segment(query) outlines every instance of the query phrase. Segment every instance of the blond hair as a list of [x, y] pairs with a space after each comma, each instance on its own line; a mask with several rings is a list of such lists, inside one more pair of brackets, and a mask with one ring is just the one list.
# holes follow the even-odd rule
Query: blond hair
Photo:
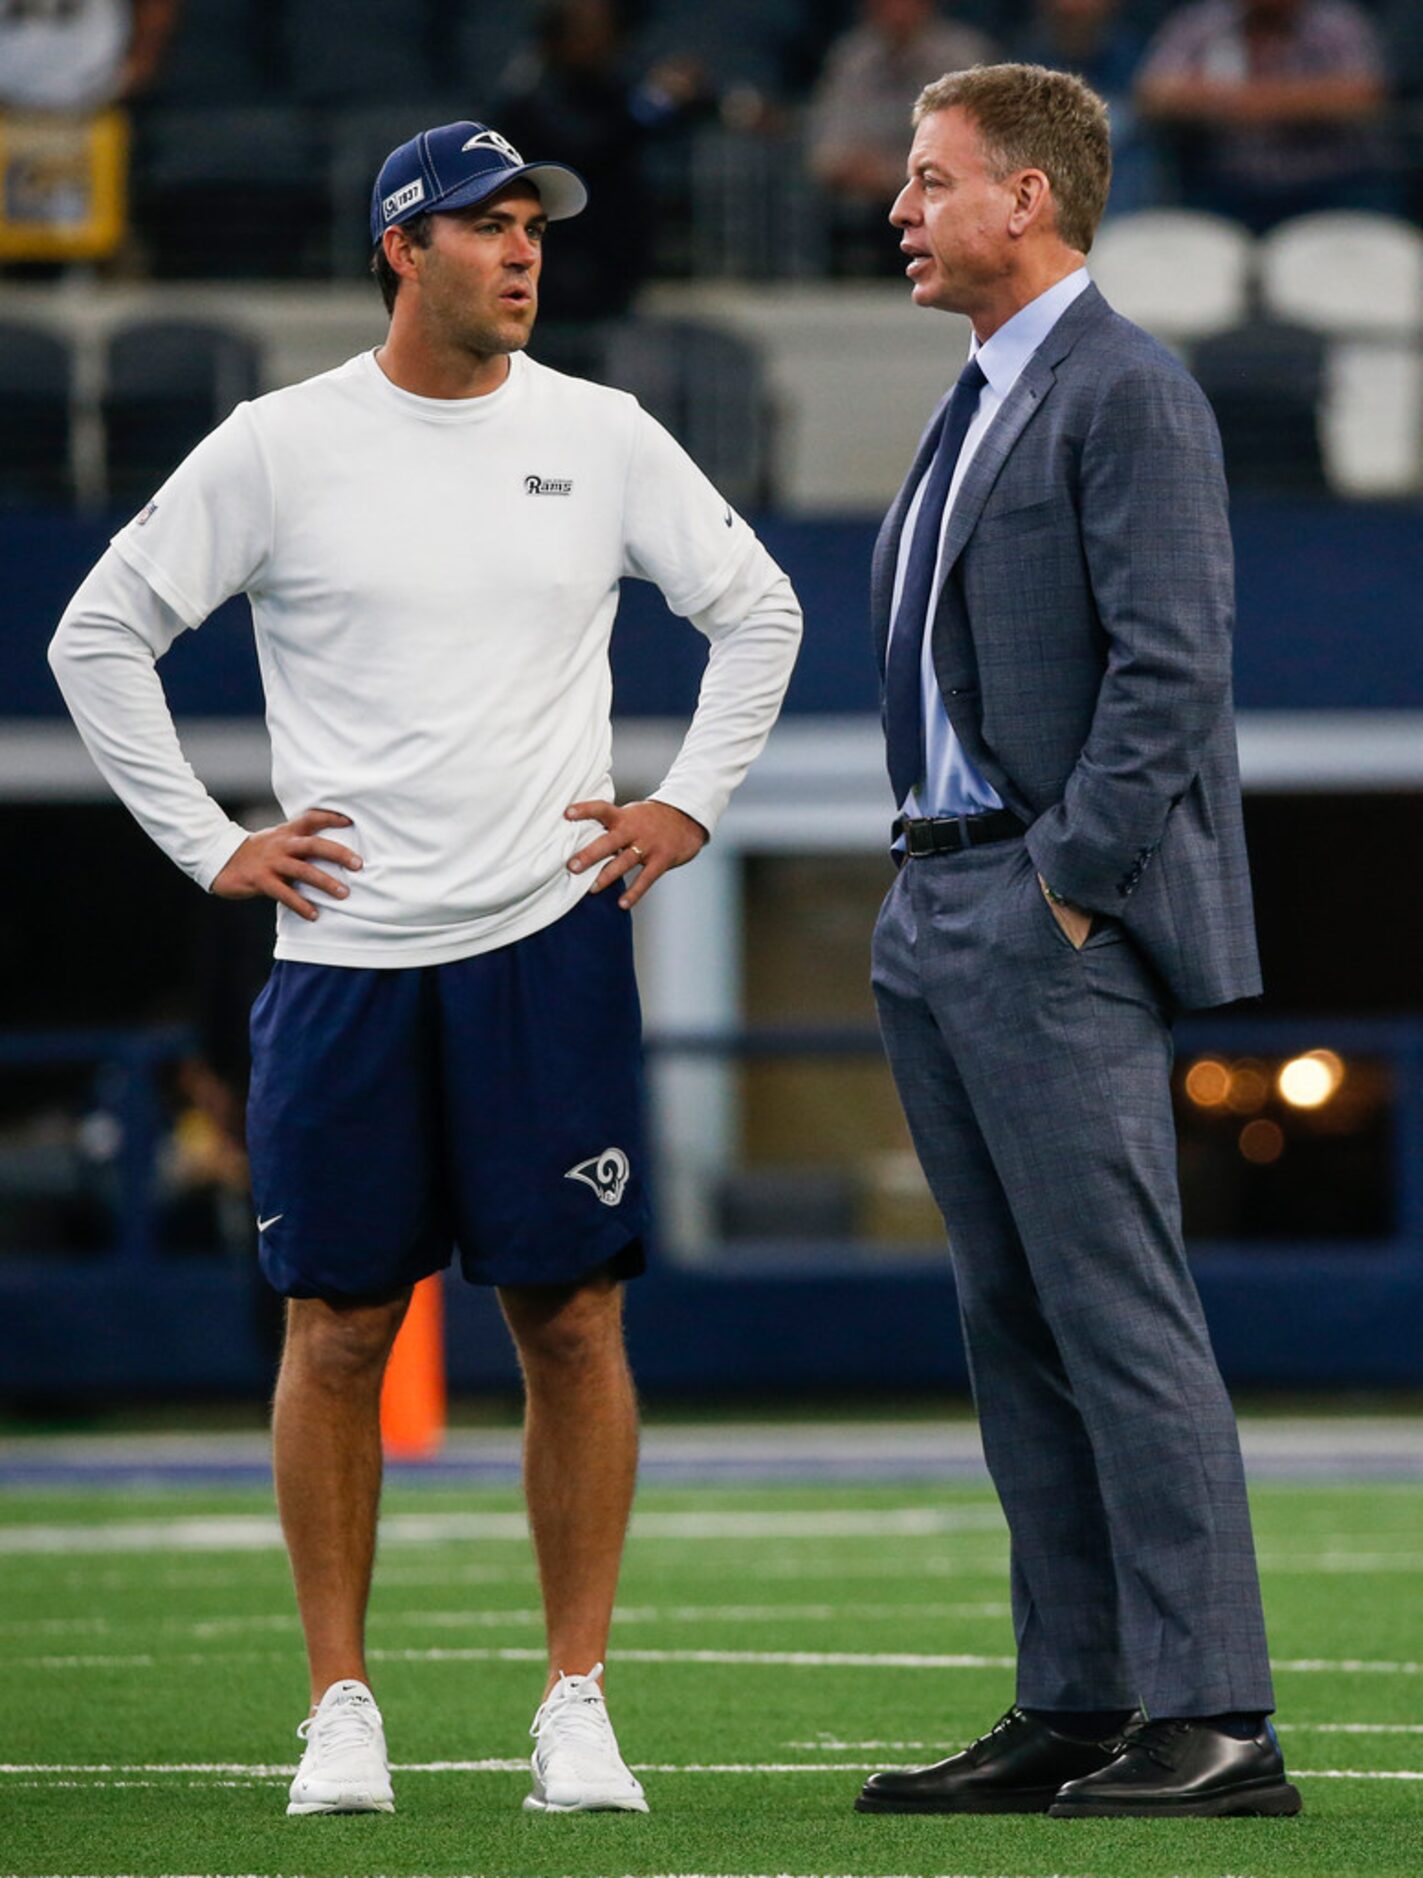
[[946, 75], [926, 86], [915, 103], [912, 121], [916, 129], [925, 117], [954, 107], [963, 110], [978, 128], [990, 174], [996, 182], [1024, 169], [1041, 169], [1050, 182], [1059, 237], [1071, 248], [1088, 253], [1106, 204], [1111, 177], [1111, 156], [1108, 112], [1105, 102], [1077, 76], [1031, 64], [1004, 63], [978, 66]]

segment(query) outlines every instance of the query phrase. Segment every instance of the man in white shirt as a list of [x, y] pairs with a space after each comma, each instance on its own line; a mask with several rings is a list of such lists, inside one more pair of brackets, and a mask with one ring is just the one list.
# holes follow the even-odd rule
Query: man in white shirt
[[[392, 1810], [385, 1743], [362, 1652], [380, 1480], [379, 1396], [386, 1360], [415, 1281], [449, 1263], [453, 1241], [468, 1279], [497, 1286], [527, 1381], [526, 1489], [548, 1625], [550, 1665], [526, 1805], [537, 1810], [646, 1809], [608, 1723], [600, 1679], [636, 1460], [636, 1412], [621, 1335], [621, 1280], [641, 1270], [646, 1224], [638, 1010], [627, 908], [701, 848], [775, 719], [799, 642], [800, 610], [781, 570], [670, 437], [627, 395], [564, 377], [528, 360], [546, 226], [583, 208], [585, 186], [565, 165], [525, 162], [497, 132], [468, 121], [424, 132], [388, 157], [372, 194], [373, 265], [392, 317], [385, 346], [321, 376], [236, 408], [118, 536], [68, 607], [50, 650], [55, 675], [98, 766], [149, 833], [203, 887], [221, 897], [277, 900], [276, 966], [254, 1010], [249, 1137], [263, 1270], [290, 1304], [273, 1424], [278, 1496], [309, 1656], [312, 1710], [290, 1813]], [[283, 823], [253, 834], [231, 822], [184, 762], [154, 664], [173, 639], [238, 591], [251, 602]], [[609, 643], [620, 577], [647, 577], [711, 642], [699, 704], [679, 755], [651, 798], [619, 806], [611, 799]]]

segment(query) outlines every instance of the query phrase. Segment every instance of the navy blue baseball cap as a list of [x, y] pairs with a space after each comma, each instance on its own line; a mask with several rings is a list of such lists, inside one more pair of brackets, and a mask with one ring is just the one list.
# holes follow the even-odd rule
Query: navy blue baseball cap
[[567, 165], [549, 162], [528, 163], [498, 131], [471, 121], [462, 121], [424, 131], [395, 149], [384, 161], [374, 185], [371, 206], [372, 245], [378, 245], [384, 230], [421, 214], [474, 206], [514, 181], [526, 179], [537, 189], [549, 220], [565, 219], [581, 212], [588, 200], [585, 182]]

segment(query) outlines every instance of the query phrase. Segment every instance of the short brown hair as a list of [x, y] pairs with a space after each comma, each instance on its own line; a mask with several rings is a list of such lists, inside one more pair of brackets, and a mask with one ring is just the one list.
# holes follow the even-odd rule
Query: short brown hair
[[[387, 313], [392, 313], [400, 285], [400, 277], [391, 266], [385, 254], [382, 240], [373, 250], [369, 270], [379, 287]], [[410, 218], [402, 225], [413, 246], [421, 248], [429, 246], [433, 234], [431, 215], [427, 212]]]
[[926, 86], [915, 103], [912, 120], [916, 129], [926, 116], [956, 107], [972, 118], [981, 136], [990, 171], [997, 181], [1023, 169], [1039, 169], [1048, 177], [1056, 210], [1058, 234], [1069, 247], [1088, 253], [1106, 204], [1111, 178], [1111, 154], [1108, 112], [1105, 102], [1076, 75], [1029, 64], [1004, 63], [978, 66], [946, 75]]

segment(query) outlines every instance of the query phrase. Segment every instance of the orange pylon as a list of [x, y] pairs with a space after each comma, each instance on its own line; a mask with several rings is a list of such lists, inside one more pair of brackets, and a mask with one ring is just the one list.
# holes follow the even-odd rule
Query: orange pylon
[[441, 1451], [446, 1427], [446, 1394], [442, 1274], [434, 1274], [416, 1284], [405, 1319], [390, 1354], [381, 1398], [381, 1428], [384, 1451], [388, 1458], [403, 1460], [431, 1459]]

